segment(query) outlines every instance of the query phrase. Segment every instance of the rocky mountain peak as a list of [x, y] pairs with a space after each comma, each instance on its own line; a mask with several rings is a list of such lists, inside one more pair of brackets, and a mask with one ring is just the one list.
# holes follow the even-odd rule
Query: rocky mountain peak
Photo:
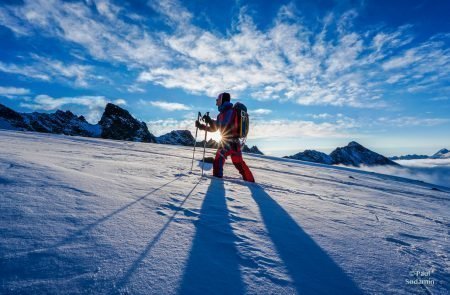
[[300, 152], [294, 155], [285, 157], [286, 158], [294, 159], [299, 160], [318, 163], [329, 164], [329, 165], [333, 164], [333, 161], [331, 157], [325, 153], [314, 150], [305, 150], [304, 152]]
[[352, 140], [347, 146], [343, 147], [339, 147], [334, 150], [330, 155], [333, 161], [333, 164], [341, 164], [349, 166], [353, 166], [358, 167], [362, 165], [366, 165], [370, 166], [377, 165], [393, 165], [397, 166], [400, 165], [383, 156], [368, 149], [356, 142]]
[[253, 146], [250, 148], [246, 145], [244, 145], [242, 149], [242, 152], [249, 153], [264, 155], [258, 148], [257, 146]]
[[450, 158], [450, 151], [448, 149], [444, 148], [438, 151], [438, 152], [431, 156], [431, 158], [437, 159], [444, 158]]
[[361, 148], [365, 148], [363, 146], [355, 141], [352, 141], [348, 143], [347, 147]]
[[103, 114], [101, 119], [98, 124], [102, 127], [102, 132], [101, 137], [104, 138], [122, 140], [146, 142], [156, 142], [155, 136], [149, 132], [146, 124], [135, 119], [128, 111], [117, 106], [111, 103], [108, 103]]
[[157, 142], [161, 144], [169, 144], [176, 145], [193, 146], [195, 141], [195, 140], [190, 131], [188, 130], [175, 130], [161, 136], [157, 137]]

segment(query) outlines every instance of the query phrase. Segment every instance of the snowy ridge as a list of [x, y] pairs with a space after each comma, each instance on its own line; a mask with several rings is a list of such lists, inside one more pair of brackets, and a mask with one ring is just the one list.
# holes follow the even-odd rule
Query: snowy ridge
[[430, 157], [430, 158], [437, 159], [449, 159], [450, 157], [450, 152], [449, 150], [444, 148], [445, 149], [442, 149]]
[[[198, 165], [190, 175], [192, 149], [188, 147], [153, 144], [0, 130], [0, 184], [1, 188], [0, 257], [0, 294], [34, 293], [57, 293], [134, 294], [296, 294], [446, 294], [450, 283], [448, 258], [449, 188], [341, 167], [260, 156], [245, 155], [246, 161], [253, 171], [258, 184], [248, 184], [240, 180], [233, 166], [227, 162], [224, 181], [209, 177], [200, 178]], [[416, 279], [414, 271], [432, 271], [433, 285], [413, 285], [405, 282]], [[211, 165], [206, 165], [206, 174], [211, 174]]]
[[310, 162], [321, 163], [330, 165], [333, 164], [333, 159], [328, 155], [324, 153], [318, 151], [312, 150], [305, 150], [304, 152], [300, 152], [294, 155], [283, 157], [286, 158], [300, 160]]
[[164, 144], [178, 145], [189, 146], [193, 146], [195, 141], [195, 138], [194, 138], [189, 130], [175, 130], [161, 136], [157, 137], [157, 143]]
[[387, 158], [366, 148], [353, 140], [346, 147], [338, 147], [328, 155], [319, 151], [311, 150], [306, 150], [291, 156], [283, 157], [287, 158], [310, 162], [332, 165], [341, 165], [359, 167], [364, 165], [369, 166], [385, 165], [400, 166], [398, 163], [394, 162]]
[[51, 133], [71, 135], [93, 137], [100, 137], [101, 131], [101, 127], [97, 125], [93, 125], [88, 123], [83, 116], [77, 116], [68, 110], [64, 112], [59, 110], [52, 114], [40, 113], [36, 112], [30, 113], [18, 113], [0, 104], [0, 128], [12, 130], [26, 130], [47, 133]]
[[402, 160], [411, 160], [422, 159], [426, 159], [430, 157], [426, 155], [422, 155], [412, 154], [414, 155], [407, 154], [409, 155], [397, 156], [389, 157], [390, 160], [395, 160], [393, 161]]
[[415, 155], [417, 154], [412, 155], [398, 156], [390, 157], [391, 160], [407, 160], [426, 159], [450, 159], [450, 152], [448, 149], [444, 148], [443, 148], [431, 156], [423, 155]]

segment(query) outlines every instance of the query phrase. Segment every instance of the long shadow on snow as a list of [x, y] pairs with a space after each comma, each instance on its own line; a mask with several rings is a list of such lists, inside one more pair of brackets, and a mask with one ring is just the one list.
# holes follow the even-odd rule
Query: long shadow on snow
[[248, 184], [253, 198], [259, 207], [262, 218], [271, 239], [280, 257], [283, 261], [290, 276], [299, 294], [360, 294], [362, 293], [353, 281], [344, 272], [312, 238], [305, 232], [279, 204], [266, 193], [262, 187], [256, 184]]
[[144, 258], [147, 257], [153, 247], [155, 246], [176, 216], [182, 209], [182, 207], [187, 200], [198, 185], [200, 183], [201, 179], [200, 179], [191, 190], [185, 197], [182, 202], [178, 206], [178, 210], [175, 211], [169, 219], [160, 230], [153, 239], [146, 247], [139, 256], [134, 262], [128, 269], [116, 285], [119, 290], [125, 286], [129, 281], [132, 276], [139, 267]]
[[188, 260], [184, 272], [182, 281], [178, 292], [181, 294], [241, 294], [245, 292], [239, 267], [240, 258], [235, 243], [237, 239], [232, 230], [230, 223], [230, 218], [225, 199], [225, 188], [222, 180], [212, 179], [203, 203], [199, 218], [196, 224], [196, 232]]

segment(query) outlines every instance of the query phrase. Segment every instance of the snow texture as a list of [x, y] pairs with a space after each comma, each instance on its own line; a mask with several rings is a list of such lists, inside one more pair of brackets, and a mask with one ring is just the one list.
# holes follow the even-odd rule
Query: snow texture
[[294, 159], [299, 160], [318, 163], [329, 164], [329, 165], [333, 164], [333, 159], [328, 155], [322, 152], [317, 151], [313, 150], [305, 150], [304, 152], [300, 152], [294, 155], [285, 157], [286, 158]]
[[[179, 146], [0, 130], [0, 294], [298, 294], [448, 294], [450, 283], [449, 250], [450, 194], [447, 188], [411, 180], [347, 168], [255, 155], [244, 155], [258, 183], [248, 184], [239, 179], [239, 175], [228, 161], [225, 167], [225, 179], [210, 178], [211, 164], [205, 164], [206, 177], [199, 177], [201, 152], [196, 157], [194, 171], [190, 173], [192, 148]], [[419, 278], [433, 279], [433, 284], [408, 284]], [[420, 277], [429, 270], [431, 275]], [[215, 151], [208, 150], [207, 157]]]

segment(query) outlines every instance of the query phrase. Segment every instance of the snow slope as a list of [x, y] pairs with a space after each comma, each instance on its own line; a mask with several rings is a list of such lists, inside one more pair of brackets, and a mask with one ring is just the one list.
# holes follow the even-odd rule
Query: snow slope
[[[247, 184], [238, 179], [238, 173], [230, 163], [225, 168], [226, 180], [219, 180], [209, 177], [200, 178], [197, 160], [193, 174], [189, 174], [193, 149], [185, 147], [0, 130], [0, 294], [36, 293], [148, 294], [376, 294], [449, 294], [449, 253], [450, 197], [448, 189], [414, 181], [345, 168], [260, 156], [244, 155], [253, 172], [258, 184]], [[431, 283], [415, 285], [407, 283], [419, 278], [428, 279]], [[211, 175], [211, 166], [206, 166], [206, 174]]]

